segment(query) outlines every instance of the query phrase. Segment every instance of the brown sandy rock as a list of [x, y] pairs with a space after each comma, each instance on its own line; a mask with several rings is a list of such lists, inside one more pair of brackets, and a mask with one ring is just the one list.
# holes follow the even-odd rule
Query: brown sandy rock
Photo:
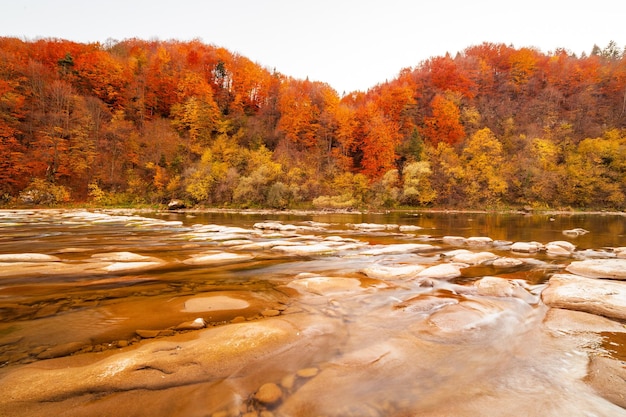
[[[256, 377], [267, 374], [267, 362], [279, 364], [282, 372], [304, 368], [311, 362], [325, 359], [334, 352], [334, 347], [344, 339], [343, 325], [340, 321], [324, 317], [312, 317], [302, 314], [293, 314], [286, 317], [269, 318], [262, 321], [226, 325], [146, 342], [104, 356], [94, 353], [80, 355], [79, 360], [72, 357], [42, 361], [17, 368], [0, 369], [0, 378], [3, 388], [3, 398], [0, 404], [0, 415], [24, 416], [29, 415], [46, 415], [46, 407], [55, 408], [65, 401], [70, 404], [85, 396], [99, 398], [113, 392], [118, 394], [133, 391], [146, 392], [163, 390], [195, 384], [219, 381], [237, 374], [244, 368], [258, 370]], [[133, 396], [127, 396], [128, 400], [132, 401]]]
[[582, 311], [617, 319], [626, 320], [626, 284], [619, 282], [587, 278], [566, 274], [556, 274], [550, 278], [547, 288], [542, 293], [542, 298], [545, 304], [551, 307]]
[[596, 356], [592, 356], [589, 366], [589, 373], [586, 380], [590, 386], [594, 388], [599, 395], [617, 405], [626, 408], [626, 367], [623, 361], [616, 360], [608, 357]]
[[609, 278], [613, 279], [626, 280], [626, 259], [588, 259], [586, 260], [572, 262], [566, 269], [568, 272], [590, 278]]
[[277, 403], [281, 400], [282, 396], [282, 390], [277, 384], [273, 383], [266, 383], [261, 386], [255, 394], [254, 398], [261, 403], [267, 405], [272, 405]]

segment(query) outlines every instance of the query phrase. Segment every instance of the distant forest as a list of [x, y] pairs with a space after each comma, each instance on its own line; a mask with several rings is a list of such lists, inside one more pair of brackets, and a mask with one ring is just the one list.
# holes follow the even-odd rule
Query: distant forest
[[118, 42], [82, 44], [60, 39], [24, 40], [0, 37], [0, 205], [47, 205], [88, 202], [99, 205], [162, 204], [176, 198], [191, 204], [219, 207], [325, 208], [402, 207], [500, 208], [504, 207], [626, 209], [626, 54], [613, 42], [580, 56], [563, 49], [545, 53], [536, 49], [488, 43], [472, 46], [453, 56], [446, 54], [400, 70], [395, 79], [371, 87], [367, 92], [356, 91], [341, 95], [324, 82], [297, 79], [264, 67], [226, 49], [195, 40], [187, 42], [131, 39]]

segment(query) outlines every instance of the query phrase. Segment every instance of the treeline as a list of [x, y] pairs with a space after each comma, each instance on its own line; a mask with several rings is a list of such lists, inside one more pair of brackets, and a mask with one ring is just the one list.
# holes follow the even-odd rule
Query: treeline
[[486, 43], [470, 47], [455, 56], [435, 57], [400, 71], [396, 79], [372, 87], [366, 92], [351, 92], [341, 96], [326, 83], [293, 78], [261, 66], [236, 53], [200, 42], [127, 40], [102, 44], [84, 44], [55, 39], [29, 41], [0, 37], [0, 202], [50, 204], [72, 201], [93, 201], [98, 204], [163, 203], [175, 198], [192, 203], [218, 206], [323, 207], [395, 206], [400, 205], [473, 208], [518, 206], [625, 209], [626, 186], [626, 57], [614, 42], [580, 57], [564, 49], [546, 53], [533, 49]]

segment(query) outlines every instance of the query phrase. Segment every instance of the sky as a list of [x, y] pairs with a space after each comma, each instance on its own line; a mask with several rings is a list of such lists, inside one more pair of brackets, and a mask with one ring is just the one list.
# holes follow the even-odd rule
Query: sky
[[612, 40], [622, 49], [626, 44], [626, 31], [623, 26], [626, 13], [626, 2], [617, 0], [597, 0], [586, 2], [567, 0], [532, 0], [518, 1], [488, 0], [438, 0], [434, 1], [386, 0], [382, 1], [366, 0], [120, 0], [0, 0], [0, 35], [25, 39], [58, 38], [81, 42], [102, 42], [132, 38], [186, 41], [196, 39], [236, 52], [267, 68], [295, 78], [326, 82], [340, 94], [358, 90], [362, 91], [396, 77], [401, 69], [415, 66], [432, 57], [461, 52], [468, 47], [486, 42], [503, 43], [517, 47], [534, 47], [546, 53], [562, 48], [578, 54], [589, 53], [595, 44], [603, 48]]

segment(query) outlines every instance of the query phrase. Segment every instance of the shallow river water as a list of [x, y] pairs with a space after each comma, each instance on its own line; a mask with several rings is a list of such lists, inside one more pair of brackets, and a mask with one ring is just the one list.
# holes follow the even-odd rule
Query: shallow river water
[[[606, 332], [583, 336], [556, 324], [559, 312], [544, 305], [540, 296], [549, 278], [579, 259], [614, 259], [617, 248], [626, 246], [626, 217], [619, 215], [556, 214], [552, 215], [393, 212], [382, 214], [291, 213], [187, 213], [86, 210], [0, 210], [0, 416], [97, 415], [204, 416], [626, 416], [626, 412], [586, 381], [593, 354], [624, 361], [624, 333]], [[545, 250], [549, 242], [570, 242], [571, 250], [552, 252]]]

